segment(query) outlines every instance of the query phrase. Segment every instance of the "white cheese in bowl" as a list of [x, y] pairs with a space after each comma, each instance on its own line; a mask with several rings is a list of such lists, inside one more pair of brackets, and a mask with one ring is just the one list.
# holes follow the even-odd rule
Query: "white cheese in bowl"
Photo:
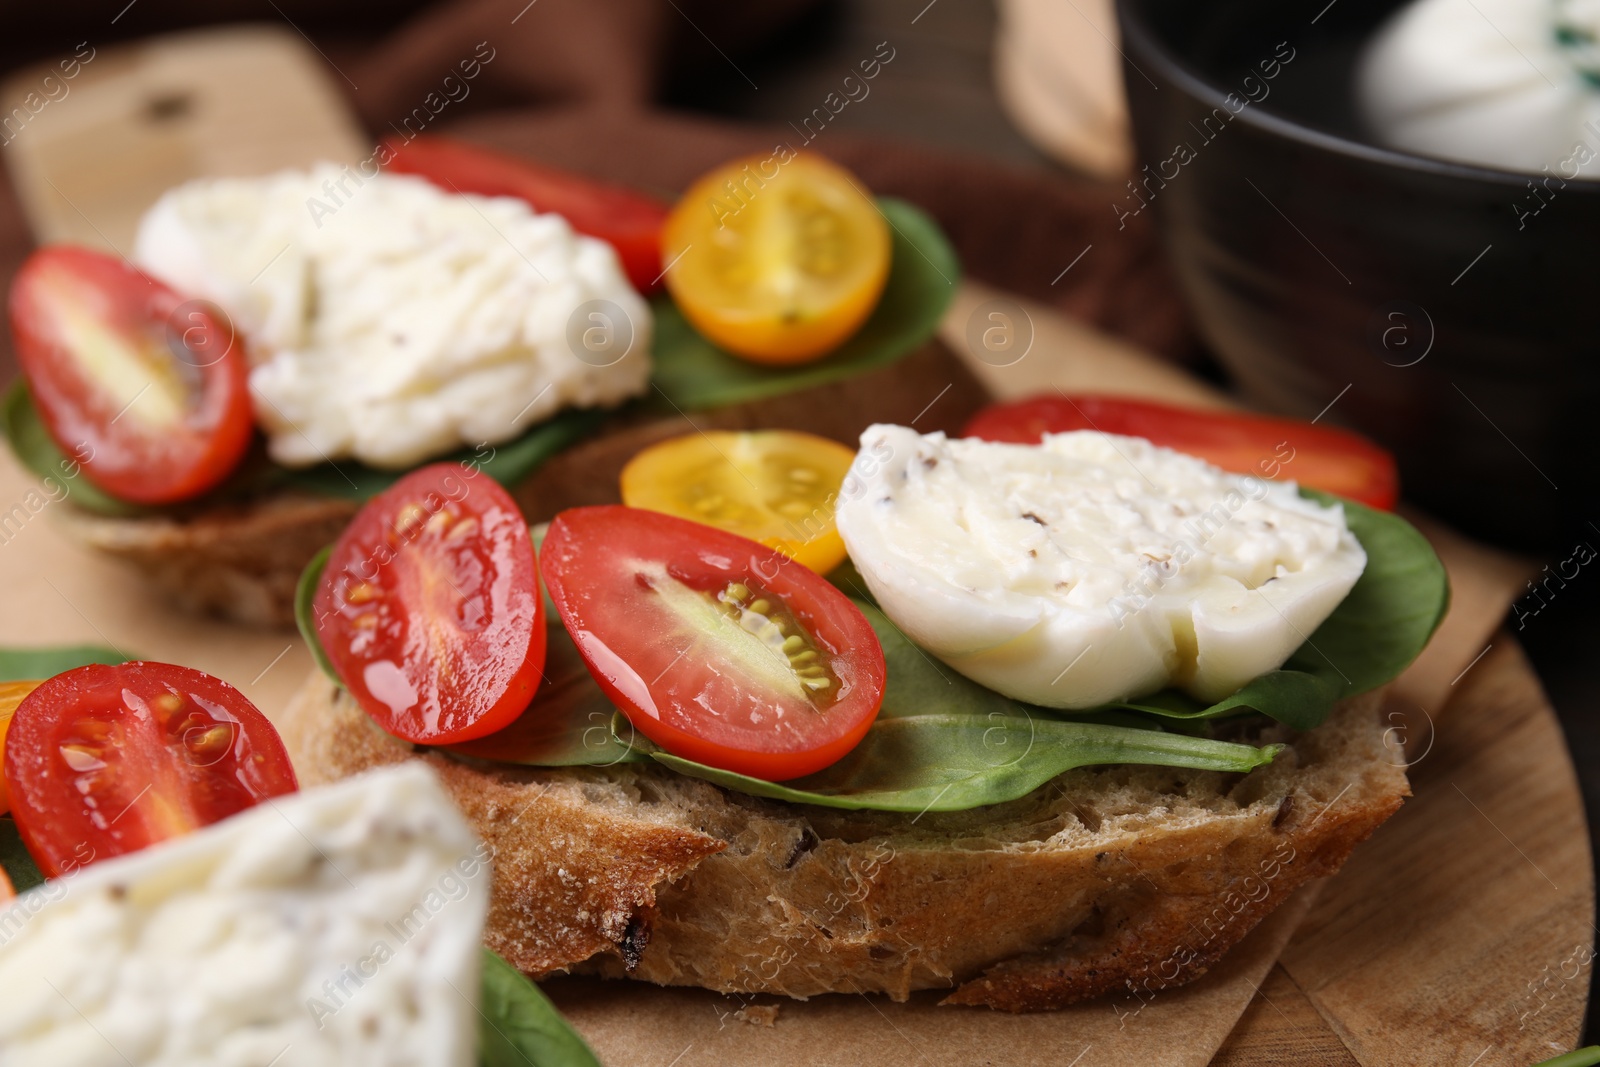
[[273, 800], [197, 832], [128, 856], [104, 860], [37, 887], [0, 911], [0, 1067], [202, 1067], [346, 1067], [469, 1067], [475, 1062], [482, 933], [489, 897], [489, 849], [477, 841], [429, 769], [415, 761]]
[[1286, 660], [1347, 595], [1365, 567], [1366, 554], [1345, 523], [1342, 510], [1300, 497], [1294, 484], [1226, 473], [1201, 460], [1139, 439], [1086, 431], [1047, 436], [1037, 447], [921, 434], [901, 426], [875, 425], [862, 434], [860, 451], [840, 495], [834, 518], [849, 553], [883, 610], [912, 640], [962, 674], [1007, 696], [1043, 706], [1080, 709], [1145, 695], [1171, 685], [1207, 702], [1218, 700]]
[[1367, 46], [1357, 71], [1356, 88], [1361, 115], [1375, 137], [1386, 146], [1452, 160], [1547, 175], [1547, 183], [1600, 175], [1600, 0], [1413, 0], [1384, 23]]
[[329, 165], [260, 178], [200, 180], [170, 190], [144, 215], [134, 257], [140, 266], [188, 296], [212, 301], [231, 317], [249, 348], [253, 402], [275, 461], [299, 467], [349, 457], [384, 468], [404, 468], [455, 449], [504, 442], [566, 407], [613, 406], [648, 389], [652, 321], [647, 303], [632, 289], [610, 244], [577, 234], [558, 214], [536, 214], [522, 200], [450, 194], [414, 177], [380, 174], [367, 180]]

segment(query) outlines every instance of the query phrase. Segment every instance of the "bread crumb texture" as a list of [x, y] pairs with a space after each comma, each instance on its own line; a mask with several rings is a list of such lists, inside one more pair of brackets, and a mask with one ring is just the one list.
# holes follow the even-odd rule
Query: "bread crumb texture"
[[828, 992], [880, 992], [902, 1001], [917, 989], [949, 989], [942, 1003], [1019, 1011], [1045, 1010], [1118, 991], [1152, 991], [1193, 981], [1306, 880], [1331, 874], [1410, 795], [1402, 765], [1385, 744], [1379, 692], [1340, 704], [1324, 725], [1297, 736], [1272, 723], [1231, 739], [1288, 744], [1272, 764], [1245, 775], [1131, 766], [1074, 769], [1018, 801], [964, 812], [910, 814], [819, 809], [748, 797], [651, 765], [548, 769], [470, 763], [413, 749], [379, 731], [342, 690], [316, 674], [285, 713], [283, 730], [303, 785], [317, 784], [411, 757], [427, 760], [496, 857], [486, 944], [535, 978], [565, 972], [800, 998]]
[[734, 1017], [745, 1023], [770, 1028], [775, 1024], [781, 1009], [781, 1003], [766, 1003], [749, 1005], [734, 1012]]

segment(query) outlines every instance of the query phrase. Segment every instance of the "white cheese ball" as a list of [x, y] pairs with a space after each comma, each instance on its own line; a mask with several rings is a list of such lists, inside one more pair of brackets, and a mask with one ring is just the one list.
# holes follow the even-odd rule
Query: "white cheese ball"
[[249, 380], [257, 419], [268, 433], [271, 456], [287, 466], [304, 466], [351, 456], [376, 467], [404, 468], [463, 446], [503, 443], [566, 407], [613, 406], [648, 389], [652, 322], [649, 307], [630, 285], [610, 244], [578, 234], [557, 214], [536, 214], [522, 200], [450, 194], [418, 178], [385, 174], [363, 179], [355, 171], [327, 166], [253, 179], [197, 180], [169, 191], [143, 217], [136, 242], [135, 261], [180, 292], [217, 303], [241, 329], [253, 366]]
[[428, 767], [410, 761], [333, 785], [278, 798], [204, 829], [140, 852], [91, 864], [27, 892], [0, 913], [0, 1067], [117, 1067], [257, 1067], [269, 1063], [307, 1067], [472, 1067], [475, 1057], [483, 929], [489, 900], [489, 847], [478, 842]]
[[1293, 484], [1226, 473], [1196, 458], [1137, 439], [1086, 431], [1046, 436], [1041, 445], [999, 444], [879, 424], [867, 429], [836, 509], [836, 524], [852, 558], [885, 613], [915, 642], [965, 676], [1015, 699], [1054, 708], [1090, 708], [1175, 686], [1205, 702], [1217, 701], [1285, 661], [1346, 596], [1364, 569], [1366, 554], [1345, 523], [1342, 510], [1302, 499]]
[[1356, 88], [1361, 116], [1377, 140], [1386, 146], [1451, 160], [1535, 173], [1545, 169], [1563, 181], [1600, 172], [1600, 0], [1413, 0], [1379, 29], [1360, 60]]

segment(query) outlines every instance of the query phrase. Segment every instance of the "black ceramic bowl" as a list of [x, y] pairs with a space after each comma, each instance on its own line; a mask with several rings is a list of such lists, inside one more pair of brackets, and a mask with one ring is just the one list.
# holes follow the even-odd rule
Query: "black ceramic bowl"
[[1378, 439], [1399, 454], [1405, 496], [1471, 533], [1518, 548], [1554, 549], [1573, 536], [1600, 540], [1600, 463], [1593, 449], [1600, 409], [1600, 181], [1552, 181], [1535, 192], [1527, 175], [1456, 164], [1376, 147], [1362, 138], [1354, 113], [1352, 75], [1360, 44], [1399, 3], [1394, 0], [1206, 0], [1119, 0], [1127, 90], [1142, 168], [1112, 212], [1153, 213], [1200, 331], [1250, 400], [1269, 409], [1342, 423]]

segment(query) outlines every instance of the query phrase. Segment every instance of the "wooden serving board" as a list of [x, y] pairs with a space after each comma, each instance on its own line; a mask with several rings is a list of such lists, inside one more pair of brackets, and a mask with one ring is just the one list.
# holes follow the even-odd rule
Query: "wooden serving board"
[[[202, 29], [95, 50], [56, 102], [47, 103], [4, 149], [6, 167], [36, 236], [42, 241], [70, 242], [130, 253], [138, 218], [168, 187], [197, 176], [251, 176], [327, 160], [349, 163], [361, 158], [362, 132], [332, 81], [327, 65], [288, 24]], [[7, 113], [37, 95], [46, 75], [60, 75], [52, 63], [12, 73], [0, 87]]]
[[[1423, 523], [1453, 576], [1455, 603], [1435, 642], [1392, 693], [1397, 761], [1413, 760], [1415, 799], [1359, 850], [1341, 875], [1292, 897], [1203, 980], [1145, 1004], [1097, 1002], [1058, 1013], [1021, 1017], [841, 995], [771, 1008], [701, 991], [577, 981], [550, 982], [550, 990], [609, 1064], [783, 1063], [1152, 1065], [1251, 1064], [1456, 1064], [1462, 1067], [1519, 1067], [1573, 1046], [1587, 997], [1594, 930], [1590, 853], [1574, 773], [1550, 707], [1513, 640], [1496, 629], [1522, 583], [1523, 565]], [[117, 247], [165, 184], [191, 177], [262, 172], [319, 158], [359, 158], [359, 134], [314, 54], [281, 29], [233, 29], [102, 50], [74, 83], [73, 96], [44, 110], [2, 153], [38, 235]], [[49, 513], [62, 505], [1, 455], [0, 536], [0, 583], [13, 610], [0, 614], [0, 645], [90, 641], [203, 668], [238, 684], [269, 716], [280, 712], [311, 666], [306, 651], [293, 635], [233, 628], [166, 612], [131, 573], [62, 540]], [[1110, 391], [1225, 407], [1229, 399], [1139, 351], [1028, 303], [968, 283], [945, 321], [944, 338], [995, 396], [1052, 390]], [[1032, 346], [1003, 368], [973, 357], [965, 339], [975, 316], [993, 313], [995, 303], [1031, 328]], [[26, 71], [0, 88], [7, 109], [32, 86]]]

